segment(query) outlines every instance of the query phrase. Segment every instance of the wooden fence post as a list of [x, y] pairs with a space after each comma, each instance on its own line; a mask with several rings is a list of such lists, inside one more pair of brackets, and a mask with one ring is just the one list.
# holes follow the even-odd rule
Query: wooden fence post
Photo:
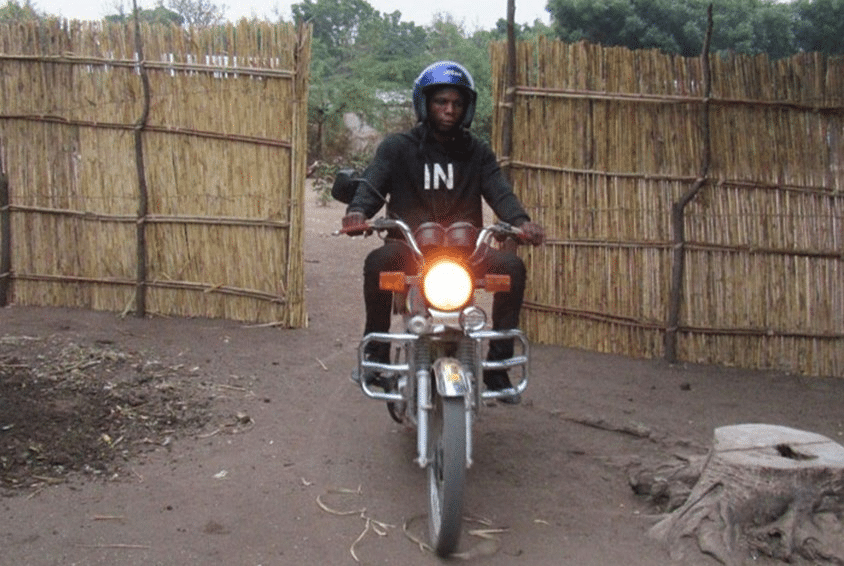
[[506, 83], [504, 93], [504, 110], [502, 126], [502, 154], [500, 158], [502, 170], [508, 181], [512, 182], [511, 168], [513, 143], [512, 141], [515, 104], [516, 60], [515, 33], [514, 29], [515, 9], [515, 0], [508, 0], [507, 43]]
[[711, 160], [710, 103], [711, 93], [711, 71], [709, 61], [709, 55], [713, 26], [713, 4], [708, 6], [708, 25], [701, 55], [701, 61], [703, 69], [703, 78], [704, 98], [702, 114], [703, 140], [703, 155], [699, 176], [690, 190], [685, 193], [672, 207], [671, 219], [673, 239], [673, 253], [668, 317], [665, 338], [665, 359], [670, 363], [676, 363], [677, 359], [678, 339], [685, 267], [686, 238], [685, 233], [685, 210], [687, 206], [707, 183]]
[[10, 196], [8, 182], [8, 178], [5, 174], [2, 157], [2, 151], [0, 151], [0, 307], [6, 307], [9, 303], [9, 297], [11, 285], [11, 231]]
[[148, 210], [148, 193], [145, 172], [145, 166], [143, 146], [143, 131], [146, 127], [150, 110], [150, 85], [144, 59], [143, 44], [138, 14], [137, 0], [133, 0], [135, 40], [139, 71], [143, 87], [144, 105], [142, 113], [134, 128], [134, 135], [136, 166], [138, 186], [138, 204], [136, 242], [136, 254], [137, 258], [136, 277], [135, 316], [141, 318], [146, 316], [147, 246], [146, 241], [146, 229]]
[[[515, 0], [508, 0], [506, 81], [504, 95], [504, 111], [502, 127], [502, 154], [499, 159], [503, 175], [513, 185], [512, 167], [513, 139], [515, 104], [516, 70], [515, 19]], [[516, 253], [516, 245], [514, 240], [508, 239], [502, 243], [503, 249], [512, 253]]]

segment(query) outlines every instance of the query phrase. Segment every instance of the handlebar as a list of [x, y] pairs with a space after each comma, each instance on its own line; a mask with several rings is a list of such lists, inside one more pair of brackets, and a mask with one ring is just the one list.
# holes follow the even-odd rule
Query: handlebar
[[[526, 234], [519, 228], [503, 221], [498, 222], [483, 229], [479, 235], [477, 242], [478, 246], [481, 242], [485, 242], [492, 237], [505, 237], [510, 236], [522, 243], [526, 242], [527, 240]], [[488, 231], [488, 235], [484, 233]]]
[[[413, 232], [407, 224], [401, 220], [388, 218], [380, 218], [360, 225], [342, 228], [331, 234], [335, 236], [346, 234], [369, 233], [373, 231], [381, 232], [393, 229], [399, 230], [418, 259], [422, 259], [423, 255], [415, 240]], [[527, 241], [526, 235], [521, 229], [506, 222], [501, 221], [481, 229], [476, 240], [475, 251], [481, 250], [484, 244], [490, 245], [492, 238], [512, 236], [520, 242]]]

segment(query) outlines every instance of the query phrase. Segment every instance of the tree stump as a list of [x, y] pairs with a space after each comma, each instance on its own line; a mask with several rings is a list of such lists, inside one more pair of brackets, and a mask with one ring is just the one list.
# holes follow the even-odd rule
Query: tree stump
[[804, 559], [812, 563], [844, 565], [844, 447], [821, 435], [774, 425], [749, 424], [717, 428], [714, 434], [714, 442], [698, 480], [684, 504], [652, 527], [649, 535], [667, 545], [672, 558], [681, 560], [691, 543], [728, 566], [743, 564], [752, 557], [763, 555], [790, 562]]

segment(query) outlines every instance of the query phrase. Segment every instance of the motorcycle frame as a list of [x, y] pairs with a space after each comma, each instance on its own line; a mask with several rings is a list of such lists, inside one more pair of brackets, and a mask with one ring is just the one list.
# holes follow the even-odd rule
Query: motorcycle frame
[[[446, 393], [445, 376], [434, 375], [433, 370], [441, 357], [431, 355], [438, 350], [437, 343], [457, 345], [458, 359], [453, 359], [461, 366], [458, 372], [461, 377], [466, 419], [466, 468], [472, 466], [472, 424], [484, 401], [507, 397], [523, 393], [527, 387], [529, 378], [529, 342], [520, 329], [496, 330], [468, 330], [449, 324], [435, 324], [423, 333], [368, 333], [359, 344], [356, 374], [364, 394], [375, 400], [406, 404], [404, 415], [417, 429], [417, 464], [424, 469], [429, 464], [428, 445], [428, 417], [433, 408], [434, 395], [459, 396], [453, 393]], [[483, 375], [484, 370], [507, 370], [521, 368], [521, 377], [511, 391], [482, 391], [478, 377]], [[366, 346], [374, 342], [384, 342], [398, 346], [404, 351], [404, 363], [381, 363], [365, 359]], [[484, 342], [509, 338], [521, 345], [521, 353], [508, 359], [496, 360], [484, 360]], [[424, 256], [407, 224], [400, 220], [384, 218], [371, 223], [371, 229], [380, 230], [398, 229], [404, 236], [407, 244], [420, 263], [424, 263]], [[376, 391], [361, 378], [368, 370], [399, 375], [397, 392]], [[504, 222], [481, 230], [477, 237], [474, 251], [467, 261], [471, 264], [496, 233], [513, 233], [512, 227]], [[414, 279], [414, 287], [420, 282]]]
[[[398, 392], [386, 392], [375, 390], [362, 379], [359, 385], [366, 396], [375, 400], [408, 404], [404, 414], [417, 429], [417, 464], [423, 469], [429, 463], [427, 430], [428, 418], [434, 404], [434, 395], [442, 395], [441, 376], [434, 375], [433, 368], [442, 357], [434, 358], [431, 354], [436, 348], [436, 343], [453, 343], [459, 339], [458, 351], [467, 346], [471, 349], [469, 360], [453, 359], [460, 365], [464, 391], [461, 395], [464, 399], [466, 418], [466, 468], [471, 467], [473, 450], [472, 427], [474, 419], [480, 412], [483, 402], [513, 395], [512, 391], [482, 391], [478, 378], [486, 370], [500, 369], [504, 370], [521, 369], [521, 375], [513, 389], [517, 395], [526, 391], [529, 378], [529, 342], [520, 329], [466, 331], [459, 335], [456, 328], [440, 327], [427, 334], [418, 335], [407, 333], [371, 333], [366, 335], [359, 345], [357, 375], [364, 375], [368, 371], [378, 371], [398, 375]], [[404, 351], [404, 362], [392, 363], [380, 363], [365, 359], [366, 346], [374, 342], [387, 343]], [[519, 353], [510, 358], [499, 360], [484, 360], [485, 342], [500, 339], [513, 339]]]

